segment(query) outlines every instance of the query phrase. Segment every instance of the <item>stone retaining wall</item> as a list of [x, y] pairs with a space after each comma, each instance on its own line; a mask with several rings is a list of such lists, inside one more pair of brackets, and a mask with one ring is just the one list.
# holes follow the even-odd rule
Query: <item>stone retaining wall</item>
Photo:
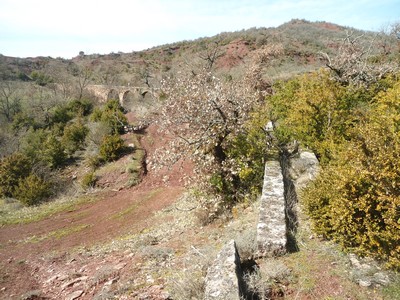
[[284, 186], [282, 171], [280, 163], [277, 161], [268, 161], [265, 166], [264, 180], [260, 204], [259, 221], [257, 227], [257, 241], [258, 257], [265, 257], [278, 256], [286, 253], [286, 249], [287, 239], [286, 234], [287, 230], [286, 225], [285, 209]]
[[[265, 167], [263, 187], [260, 202], [259, 221], [257, 227], [257, 258], [279, 256], [289, 252], [297, 250], [295, 235], [297, 228], [297, 216], [296, 212], [297, 196], [297, 191], [303, 187], [316, 176], [319, 167], [317, 159], [313, 153], [309, 152], [301, 152], [293, 157], [290, 152], [282, 152], [280, 156], [280, 161], [267, 161]], [[224, 246], [218, 255], [213, 264], [208, 270], [205, 282], [205, 300], [240, 300], [245, 293], [240, 258], [236, 246], [235, 241], [232, 240]]]
[[242, 275], [240, 259], [236, 246], [235, 240], [230, 240], [221, 250], [211, 266], [208, 270], [205, 280], [205, 300], [240, 300], [241, 290], [241, 281]]

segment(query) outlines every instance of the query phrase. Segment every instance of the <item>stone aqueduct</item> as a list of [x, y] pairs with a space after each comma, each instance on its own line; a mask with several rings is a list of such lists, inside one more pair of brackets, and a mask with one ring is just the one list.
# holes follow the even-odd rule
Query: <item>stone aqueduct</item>
[[88, 85], [85, 89], [92, 94], [98, 98], [100, 102], [105, 102], [110, 99], [118, 99], [122, 106], [127, 106], [129, 102], [140, 102], [145, 100], [150, 97], [154, 96], [155, 90], [148, 87], [140, 87], [122, 86], [100, 85]]

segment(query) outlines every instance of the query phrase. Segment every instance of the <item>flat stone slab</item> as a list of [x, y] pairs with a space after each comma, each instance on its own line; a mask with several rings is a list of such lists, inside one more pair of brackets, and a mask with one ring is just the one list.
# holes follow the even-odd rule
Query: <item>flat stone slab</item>
[[286, 251], [287, 238], [286, 233], [285, 201], [284, 194], [284, 185], [282, 172], [280, 164], [278, 161], [267, 161], [265, 167], [264, 179], [260, 205], [259, 220], [257, 228], [257, 243], [258, 257], [269, 257], [283, 255]]
[[241, 275], [240, 258], [237, 250], [235, 241], [231, 239], [221, 250], [212, 264], [209, 268], [205, 280], [205, 300], [240, 300], [240, 281]]

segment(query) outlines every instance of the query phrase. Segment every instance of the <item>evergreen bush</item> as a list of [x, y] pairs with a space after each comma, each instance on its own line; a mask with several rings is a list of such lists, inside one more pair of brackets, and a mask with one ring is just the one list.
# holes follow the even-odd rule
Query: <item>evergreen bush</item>
[[123, 152], [125, 148], [123, 139], [118, 135], [109, 135], [105, 136], [101, 145], [100, 144], [99, 154], [101, 159], [108, 162], [108, 161], [112, 161], [118, 159]]
[[51, 196], [51, 183], [41, 178], [36, 175], [31, 173], [30, 175], [25, 178], [19, 180], [18, 185], [15, 190], [14, 195], [17, 199], [26, 205], [34, 205], [38, 204], [44, 200]]
[[15, 191], [17, 187], [20, 180], [26, 178], [30, 174], [32, 167], [31, 162], [28, 157], [20, 153], [16, 153], [2, 159], [0, 163], [0, 197], [15, 197]]

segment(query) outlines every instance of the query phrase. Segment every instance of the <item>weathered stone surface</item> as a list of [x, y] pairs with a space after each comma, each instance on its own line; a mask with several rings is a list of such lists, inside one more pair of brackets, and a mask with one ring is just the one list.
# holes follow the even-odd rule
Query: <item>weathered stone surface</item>
[[260, 202], [260, 211], [259, 220], [257, 228], [257, 239], [258, 257], [267, 257], [281, 255], [286, 252], [286, 245], [287, 241], [286, 232], [285, 206], [283, 177], [280, 164], [278, 161], [268, 161], [265, 166], [264, 181], [261, 199]]
[[313, 152], [302, 151], [298, 156], [290, 159], [290, 168], [289, 172], [292, 180], [295, 181], [295, 185], [297, 190], [305, 186], [309, 181], [314, 179], [318, 173], [319, 167], [319, 162], [317, 158]]
[[88, 279], [88, 276], [82, 276], [77, 278], [76, 278], [62, 285], [62, 290], [67, 289], [65, 288], [70, 287], [74, 285], [74, 284], [78, 282], [85, 281]]
[[77, 299], [82, 295], [84, 291], [82, 290], [78, 290], [71, 293], [72, 294], [67, 295], [65, 299], [68, 300], [73, 300]]
[[350, 273], [354, 281], [358, 283], [359, 285], [364, 287], [375, 286], [385, 286], [391, 283], [390, 272], [388, 271], [383, 271], [379, 263], [371, 258], [367, 257], [361, 258], [353, 254], [349, 254], [349, 258], [352, 268]]
[[214, 262], [209, 268], [205, 280], [205, 300], [240, 300], [240, 279], [242, 275], [241, 273], [240, 260], [236, 246], [235, 241], [233, 239], [222, 248]]

